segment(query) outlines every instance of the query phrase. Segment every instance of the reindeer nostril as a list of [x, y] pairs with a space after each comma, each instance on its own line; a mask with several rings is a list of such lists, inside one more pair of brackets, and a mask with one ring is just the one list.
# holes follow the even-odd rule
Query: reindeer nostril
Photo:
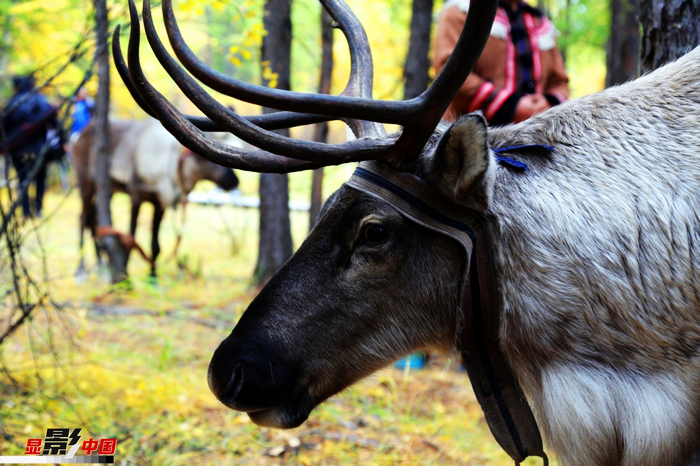
[[221, 364], [221, 359], [214, 357], [209, 367], [208, 374], [208, 385], [213, 394], [221, 401], [225, 403], [235, 400], [236, 396], [240, 393], [243, 383], [243, 370], [241, 361], [234, 364]]
[[241, 363], [237, 363], [233, 368], [230, 378], [219, 398], [226, 403], [235, 402], [237, 397], [241, 391], [244, 380], [244, 375], [243, 368]]
[[260, 411], [284, 404], [288, 399], [296, 395], [293, 391], [295, 376], [294, 366], [279, 356], [282, 352], [271, 345], [262, 346], [237, 338], [230, 337], [217, 348], [210, 363], [208, 377], [209, 387], [218, 400], [231, 409], [246, 412]]

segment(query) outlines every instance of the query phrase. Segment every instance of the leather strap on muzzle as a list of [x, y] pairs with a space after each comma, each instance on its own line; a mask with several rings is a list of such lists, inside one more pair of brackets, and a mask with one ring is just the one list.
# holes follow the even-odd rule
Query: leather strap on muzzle
[[461, 335], [462, 357], [474, 391], [486, 418], [489, 427], [496, 440], [518, 465], [528, 456], [542, 456], [545, 466], [549, 463], [543, 449], [541, 435], [531, 410], [505, 355], [499, 345], [499, 331], [500, 313], [491, 247], [488, 236], [484, 234], [478, 219], [465, 212], [464, 208], [441, 195], [419, 178], [407, 173], [396, 172], [376, 162], [362, 162], [346, 185], [390, 203], [406, 217], [422, 226], [443, 234], [459, 242], [465, 250], [466, 258], [462, 271], [459, 303], [464, 314], [464, 327]]

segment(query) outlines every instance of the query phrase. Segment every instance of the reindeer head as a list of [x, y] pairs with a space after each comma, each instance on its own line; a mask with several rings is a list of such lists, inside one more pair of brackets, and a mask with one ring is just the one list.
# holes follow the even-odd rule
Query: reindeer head
[[178, 175], [181, 188], [185, 194], [191, 192], [198, 181], [205, 180], [213, 181], [222, 189], [228, 191], [235, 189], [239, 184], [239, 180], [233, 170], [213, 163], [204, 157], [186, 149], [180, 156], [178, 163]]
[[[420, 226], [391, 204], [349, 185], [343, 187], [326, 202], [316, 227], [290, 261], [277, 273], [253, 301], [229, 337], [217, 349], [210, 364], [209, 385], [216, 396], [230, 408], [246, 412], [258, 425], [287, 428], [302, 424], [316, 405], [359, 379], [417, 348], [449, 349], [455, 347], [460, 317], [457, 305], [465, 253], [460, 244], [429, 228]], [[350, 162], [375, 160], [397, 171], [412, 173], [446, 197], [478, 215], [487, 210], [493, 188], [493, 156], [488, 147], [485, 119], [477, 115], [465, 117], [450, 128], [434, 134], [441, 117], [478, 58], [487, 39], [496, 10], [496, 1], [474, 1], [455, 51], [431, 87], [423, 95], [408, 101], [378, 101], [371, 99], [372, 61], [364, 30], [342, 0], [321, 0], [348, 40], [352, 56], [350, 81], [340, 96], [306, 94], [254, 86], [220, 74], [203, 65], [183, 41], [173, 15], [171, 0], [162, 1], [165, 23], [173, 50], [185, 68], [204, 84], [221, 93], [256, 104], [283, 110], [274, 114], [245, 118], [213, 100], [170, 56], [156, 34], [147, 0], [142, 11], [147, 37], [159, 61], [206, 118], [182, 116], [143, 76], [138, 58], [139, 18], [132, 2], [128, 69], [119, 49], [118, 30], [113, 41], [115, 61], [123, 80], [143, 109], [160, 120], [184, 146], [218, 164], [243, 170], [284, 173]], [[359, 138], [343, 144], [327, 144], [289, 139], [268, 130], [342, 118]], [[262, 150], [252, 151], [229, 146], [206, 136], [202, 131], [228, 131]], [[399, 135], [386, 135], [382, 123], [400, 124], [405, 128]]]
[[[180, 161], [183, 171], [189, 174], [192, 181], [191, 187], [199, 180], [209, 180], [215, 182], [217, 186], [226, 191], [232, 190], [238, 187], [239, 183], [238, 178], [233, 170], [214, 163], [209, 160], [205, 157], [188, 150], [185, 157]], [[210, 137], [224, 144], [239, 148], [244, 148], [243, 142], [231, 133], [221, 132], [210, 133]], [[185, 169], [186, 164], [190, 166], [190, 170]]]

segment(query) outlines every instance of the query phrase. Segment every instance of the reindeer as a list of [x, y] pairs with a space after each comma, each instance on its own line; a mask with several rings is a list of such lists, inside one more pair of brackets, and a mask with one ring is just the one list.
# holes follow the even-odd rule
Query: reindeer
[[[564, 465], [700, 465], [700, 155], [700, 49], [636, 81], [557, 106], [520, 124], [490, 129], [479, 114], [468, 115], [449, 126], [438, 121], [481, 53], [495, 15], [496, 1], [474, 0], [456, 50], [426, 93], [403, 103], [371, 100], [372, 67], [366, 37], [357, 19], [341, 0], [321, 0], [351, 44], [352, 70], [348, 86], [340, 96], [313, 95], [252, 86], [211, 70], [196, 57], [182, 39], [169, 0], [161, 3], [170, 43], [183, 66], [202, 83], [224, 94], [283, 111], [271, 116], [242, 118], [214, 101], [169, 54], [158, 38], [147, 0], [142, 14], [148, 39], [160, 63], [207, 118], [183, 116], [155, 90], [142, 73], [139, 58], [139, 18], [132, 1], [128, 67], [123, 59], [116, 30], [113, 49], [119, 72], [139, 104], [163, 123], [183, 145], [222, 165], [260, 172], [287, 172], [362, 160], [352, 178], [326, 201], [316, 226], [296, 253], [260, 292], [210, 360], [209, 388], [227, 407], [247, 413], [254, 424], [290, 429], [303, 423], [315, 406], [374, 371], [415, 350], [460, 351], [492, 433], [517, 464], [530, 454], [545, 457], [540, 434]], [[327, 145], [282, 138], [266, 129], [303, 124], [325, 118], [346, 120], [359, 139], [339, 145]], [[261, 150], [245, 151], [208, 139], [201, 130], [230, 130]], [[385, 135], [381, 122], [403, 125], [401, 134]]]
[[[110, 176], [113, 191], [126, 192], [131, 198], [130, 243], [134, 241], [139, 211], [143, 202], [151, 202], [154, 207], [151, 248], [151, 275], [156, 276], [156, 260], [160, 252], [158, 233], [165, 209], [185, 200], [187, 195], [199, 180], [212, 180], [223, 189], [230, 190], [238, 186], [238, 179], [232, 170], [217, 165], [191, 151], [185, 150], [157, 120], [149, 119], [140, 121], [126, 120], [110, 120]], [[83, 253], [83, 232], [87, 226], [96, 238], [96, 213], [93, 199], [96, 192], [94, 173], [94, 143], [95, 129], [91, 123], [81, 134], [72, 151], [82, 202], [82, 210], [80, 218], [80, 260], [76, 275], [80, 281], [86, 274]], [[97, 249], [98, 264], [102, 260]]]

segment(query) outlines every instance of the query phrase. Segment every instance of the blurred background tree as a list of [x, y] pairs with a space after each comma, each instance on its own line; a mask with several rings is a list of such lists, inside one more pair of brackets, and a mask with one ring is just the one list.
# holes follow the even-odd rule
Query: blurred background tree
[[662, 2], [647, 0], [640, 0], [641, 18], [641, 26], [643, 30], [643, 35], [641, 49], [641, 63], [644, 71], [650, 71], [681, 56], [693, 48], [700, 44], [700, 0], [671, 0]]
[[639, 65], [639, 50], [640, 38], [639, 15], [639, 0], [610, 0], [611, 19], [610, 34], [608, 39], [606, 55], [606, 87], [621, 84], [637, 77]]
[[[109, 45], [109, 21], [106, 0], [94, 0], [95, 14], [95, 35], [96, 39], [95, 60], [97, 66], [98, 88], [96, 98], [94, 124], [96, 129], [94, 142], [97, 221], [97, 228], [112, 228], [111, 204], [112, 188], [110, 176], [110, 141], [109, 120], [110, 98], [110, 68]], [[127, 278], [127, 254], [122, 244], [115, 235], [109, 234], [98, 238], [98, 242], [107, 254], [112, 283], [117, 283]]]
[[[324, 94], [330, 94], [333, 65], [333, 20], [324, 9], [321, 14], [321, 40], [322, 56], [321, 61], [318, 92]], [[323, 168], [319, 168], [312, 172], [311, 192], [309, 214], [309, 230], [312, 229], [316, 222], [322, 206], [323, 198]], [[314, 133], [314, 141], [327, 143], [329, 126], [326, 122], [315, 124]]]
[[418, 96], [428, 87], [429, 81], [429, 70], [430, 66], [429, 53], [431, 41], [431, 35], [433, 11], [434, 4], [433, 0], [413, 0], [410, 28], [410, 35], [409, 44], [404, 67], [404, 99], [407, 100]]
[[[287, 174], [261, 174], [259, 191], [260, 199], [260, 227], [258, 259], [254, 275], [259, 284], [265, 284], [272, 276], [291, 256], [293, 252], [289, 211], [288, 178]], [[261, 64], [263, 83], [269, 87], [290, 90], [290, 72], [292, 29], [291, 14], [291, 0], [266, 0], [264, 8], [263, 20], [266, 33], [262, 42]], [[278, 135], [289, 136], [289, 130], [277, 130]], [[272, 113], [274, 109], [264, 108], [264, 113]]]

